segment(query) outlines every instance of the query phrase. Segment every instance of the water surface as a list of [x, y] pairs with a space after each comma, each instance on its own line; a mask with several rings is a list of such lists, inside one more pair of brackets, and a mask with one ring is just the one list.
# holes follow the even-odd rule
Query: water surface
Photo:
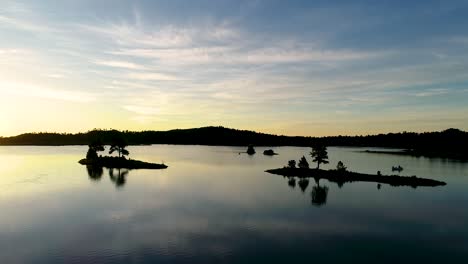
[[305, 154], [310, 163], [309, 148], [282, 147], [274, 148], [280, 155], [271, 157], [262, 155], [264, 148], [257, 148], [257, 155], [238, 154], [246, 148], [227, 147], [154, 145], [129, 148], [132, 158], [153, 162], [163, 162], [170, 166], [167, 170], [89, 171], [77, 162], [86, 152], [85, 146], [50, 147], [0, 147], [0, 263], [281, 263], [294, 261], [311, 262], [321, 261], [336, 262], [385, 263], [405, 262], [432, 263], [464, 261], [468, 255], [468, 163], [439, 159], [432, 159], [380, 154], [363, 153], [358, 148], [329, 148], [330, 164], [323, 167], [332, 169], [340, 159], [350, 170], [367, 173], [391, 174], [391, 166], [400, 165], [405, 169], [402, 174], [447, 181], [447, 187], [392, 187], [384, 184], [379, 190], [375, 183], [353, 183], [342, 186], [322, 180], [317, 184], [311, 180], [303, 191], [297, 183], [295, 187], [288, 185], [288, 179], [265, 173], [266, 169], [281, 167], [291, 159], [298, 159]]

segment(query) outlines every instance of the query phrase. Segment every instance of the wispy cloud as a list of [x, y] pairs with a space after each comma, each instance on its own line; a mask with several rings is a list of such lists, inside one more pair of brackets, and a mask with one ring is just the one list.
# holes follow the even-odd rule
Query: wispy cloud
[[245, 50], [241, 47], [206, 47], [204, 48], [164, 49], [125, 49], [110, 52], [111, 54], [137, 57], [149, 59], [156, 59], [165, 63], [176, 64], [207, 64], [211, 63], [234, 64], [263, 64], [270, 63], [274, 64], [281, 63], [322, 62], [332, 62], [358, 60], [382, 57], [384, 53], [361, 52], [345, 50], [293, 50], [295, 49], [277, 47], [271, 48], [262, 48], [251, 50]]
[[155, 107], [146, 106], [136, 105], [127, 105], [122, 108], [126, 109], [128, 111], [133, 112], [139, 115], [156, 115], [160, 113], [160, 109]]
[[350, 49], [333, 49], [312, 45], [308, 42], [302, 42], [297, 39], [284, 39], [280, 36], [266, 40], [262, 38], [258, 38], [247, 31], [243, 31], [228, 22], [222, 22], [217, 24], [212, 23], [195, 26], [181, 26], [169, 25], [163, 26], [156, 30], [146, 30], [144, 26], [127, 23], [116, 24], [110, 23], [104, 23], [97, 25], [79, 24], [78, 28], [85, 32], [93, 34], [96, 38], [106, 38], [111, 40], [113, 44], [107, 52], [114, 55], [152, 60], [156, 60], [161, 64], [240, 64], [290, 63], [313, 62], [337, 62], [378, 58], [389, 54], [382, 52], [359, 51]]
[[153, 28], [146, 30], [140, 22], [135, 25], [127, 23], [122, 23], [118, 24], [112, 23], [105, 23], [101, 25], [96, 25], [80, 24], [76, 26], [84, 32], [95, 34], [96, 37], [111, 39], [115, 44], [123, 46], [140, 46], [150, 48], [164, 48], [185, 47], [193, 45], [197, 45], [201, 42], [224, 42], [237, 38], [240, 34], [234, 29], [224, 24], [216, 25], [208, 25], [205, 27], [180, 27], [172, 25], [164, 25], [156, 30]]
[[132, 62], [125, 61], [109, 60], [97, 60], [93, 62], [98, 65], [111, 67], [128, 69], [137, 70], [145, 69], [146, 68], [142, 65], [137, 64]]
[[46, 77], [57, 79], [61, 79], [65, 77], [63, 74], [47, 74]]
[[34, 11], [28, 6], [24, 4], [7, 1], [6, 3], [2, 3], [2, 8], [0, 14], [0, 28], [13, 28], [17, 30], [27, 31], [35, 33], [49, 33], [53, 32], [57, 33], [58, 31], [56, 28], [49, 25], [44, 24], [38, 17]]
[[414, 95], [418, 97], [427, 97], [432, 96], [441, 95], [449, 93], [449, 90], [447, 89], [429, 89], [427, 90], [415, 93]]
[[79, 91], [73, 91], [61, 89], [56, 89], [38, 86], [34, 84], [23, 83], [15, 82], [2, 82], [0, 85], [4, 90], [3, 92], [7, 94], [26, 97], [32, 97], [48, 99], [68, 101], [74, 102], [85, 103], [91, 102], [96, 100], [97, 98], [92, 94]]
[[11, 26], [17, 29], [34, 32], [40, 33], [43, 32], [50, 32], [51, 28], [38, 25], [32, 22], [26, 21], [27, 20], [22, 20], [0, 15], [0, 27], [11, 27]]
[[456, 36], [451, 38], [450, 37], [449, 41], [454, 43], [463, 44], [468, 44], [468, 36]]
[[160, 113], [160, 109], [155, 107], [148, 106], [134, 105], [127, 105], [123, 107], [126, 110], [135, 113], [139, 115], [148, 116], [156, 115]]
[[0, 49], [0, 55], [3, 55], [16, 54], [20, 52], [16, 49]]
[[[438, 103], [439, 95], [453, 95], [460, 84], [468, 82], [467, 39], [464, 32], [444, 32], [443, 37], [433, 36], [426, 30], [414, 32], [432, 40], [421, 45], [416, 35], [399, 40], [396, 32], [388, 32], [386, 26], [398, 22], [394, 15], [386, 25], [386, 9], [381, 19], [368, 14], [369, 10], [355, 7], [342, 9], [339, 5], [330, 8], [297, 11], [288, 19], [265, 16], [264, 1], [259, 1], [252, 7], [244, 6], [239, 13], [225, 9], [226, 16], [215, 16], [210, 12], [186, 10], [187, 17], [176, 17], [161, 11], [157, 17], [149, 10], [158, 4], [135, 6], [126, 2], [119, 3], [122, 12], [116, 12], [111, 5], [105, 16], [97, 14], [90, 3], [76, 2], [77, 10], [69, 10], [69, 4], [49, 6], [33, 3], [21, 5], [12, 0], [0, 10], [0, 34], [6, 38], [0, 45], [0, 69], [2, 94], [86, 103], [96, 101], [115, 112], [122, 111], [138, 122], [150, 123], [155, 120], [168, 120], [174, 124], [186, 123], [203, 125], [203, 122], [228, 122], [233, 125], [271, 121], [304, 123], [310, 116], [317, 116], [317, 123], [326, 116], [334, 123], [344, 116], [350, 117], [347, 127], [363, 113], [370, 114], [381, 111], [391, 115], [394, 108], [405, 109], [397, 114], [414, 111], [400, 106], [416, 102], [425, 106]], [[466, 94], [461, 94], [453, 100], [463, 100]], [[328, 17], [331, 12], [338, 22]], [[338, 19], [346, 12], [346, 19]], [[67, 16], [60, 12], [66, 10]]]
[[177, 77], [172, 75], [159, 73], [150, 72], [146, 73], [137, 73], [133, 72], [135, 73], [129, 73], [127, 76], [128, 78], [141, 81], [174, 81], [179, 80]]

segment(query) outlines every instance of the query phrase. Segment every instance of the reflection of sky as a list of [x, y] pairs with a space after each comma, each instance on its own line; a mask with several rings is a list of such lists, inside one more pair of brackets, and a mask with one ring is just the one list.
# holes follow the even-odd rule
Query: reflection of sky
[[[236, 262], [256, 259], [273, 262], [297, 260], [348, 260], [368, 262], [384, 262], [413, 260], [435, 262], [449, 258], [466, 257], [468, 236], [465, 224], [468, 219], [468, 196], [453, 182], [460, 182], [466, 186], [466, 165], [435, 160], [358, 153], [351, 149], [330, 148], [331, 163], [336, 165], [336, 158], [350, 158], [345, 164], [350, 168], [380, 166], [372, 162], [374, 158], [382, 160], [381, 164], [406, 161], [405, 169], [411, 171], [424, 170], [430, 163], [437, 168], [429, 177], [443, 178], [449, 185], [438, 188], [395, 188], [385, 185], [378, 191], [375, 184], [363, 183], [345, 184], [340, 190], [336, 184], [321, 180], [320, 185], [329, 187], [327, 203], [319, 208], [311, 205], [310, 190], [316, 184], [312, 180], [304, 194], [297, 188], [291, 189], [284, 177], [263, 173], [265, 169], [282, 166], [289, 159], [307, 154], [308, 149], [284, 147], [274, 149], [281, 154], [275, 157], [238, 155], [238, 148], [191, 146], [162, 146], [130, 147], [132, 158], [159, 160], [163, 155], [170, 168], [161, 171], [141, 170], [130, 171], [125, 186], [117, 189], [109, 178], [106, 169], [100, 181], [90, 181], [84, 166], [74, 165], [85, 151], [85, 147], [24, 147], [37, 154], [31, 155], [0, 150], [0, 160], [19, 159], [18, 171], [1, 166], [0, 188], [9, 195], [0, 196], [0, 248], [0, 259], [4, 263], [26, 262], [43, 263], [76, 262], [133, 262], [152, 261], [189, 263], [198, 262]], [[39, 172], [45, 172], [48, 176], [31, 188], [23, 180]], [[465, 172], [459, 169], [464, 166]]]
[[0, 9], [0, 118], [0, 135], [10, 135], [22, 132], [51, 130], [73, 132], [99, 127], [136, 130], [181, 128], [218, 125], [283, 134], [316, 135], [356, 134], [411, 130], [438, 130], [454, 127], [468, 130], [467, 107], [468, 36], [466, 32], [468, 4], [464, 0], [444, 1], [342, 1], [295, 1], [201, 0], [196, 2], [181, 0], [136, 1], [108, 0], [53, 1], [49, 0], [3, 0]]

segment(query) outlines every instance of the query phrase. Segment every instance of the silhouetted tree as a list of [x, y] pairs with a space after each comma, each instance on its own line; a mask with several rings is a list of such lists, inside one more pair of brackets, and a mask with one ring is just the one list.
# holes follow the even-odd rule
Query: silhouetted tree
[[129, 151], [127, 149], [126, 151], [127, 144], [123, 138], [119, 137], [115, 139], [110, 148], [109, 154], [111, 154], [116, 151], [117, 151], [119, 159], [121, 157], [123, 157], [129, 155]]
[[98, 155], [96, 151], [90, 147], [87, 152], [86, 157], [87, 160], [96, 160], [98, 157]]
[[104, 145], [100, 139], [99, 139], [92, 141], [90, 145], [89, 143], [89, 148], [90, 148], [96, 151], [97, 152], [104, 151], [105, 149]]
[[251, 155], [255, 154], [256, 152], [253, 146], [254, 145], [249, 145], [247, 151], [248, 154]]
[[101, 141], [99, 140], [95, 140], [89, 144], [89, 148], [86, 157], [88, 159], [94, 160], [98, 158], [98, 156], [97, 152], [104, 151], [105, 149]]
[[314, 146], [313, 145], [311, 153], [310, 154], [313, 159], [313, 162], [317, 162], [317, 168], [318, 170], [321, 163], [325, 164], [329, 164], [328, 157], [327, 147], [323, 145], [318, 144]]
[[294, 160], [289, 160], [288, 163], [288, 168], [296, 168], [296, 161]]
[[346, 171], [347, 169], [347, 168], [342, 161], [339, 161], [337, 164], [337, 168], [336, 166], [337, 171], [342, 172]]
[[305, 156], [301, 156], [303, 157], [299, 160], [298, 165], [299, 168], [309, 168], [309, 164], [306, 159]]
[[[51, 133], [29, 133], [11, 137], [0, 137], [0, 145], [89, 145], [89, 139], [99, 138], [106, 144], [110, 144], [115, 135], [122, 135], [130, 145], [149, 144], [190, 144], [213, 145], [229, 145], [236, 146], [247, 145], [253, 142], [259, 146], [309, 146], [313, 142], [329, 146], [391, 147], [405, 149], [402, 154], [418, 156], [451, 158], [464, 160], [468, 160], [468, 132], [452, 129], [437, 132], [417, 133], [408, 132], [361, 136], [338, 136], [317, 138], [305, 137], [278, 136], [266, 134], [220, 127], [205, 127], [193, 129], [178, 129], [167, 131], [143, 131], [139, 132], [110, 130], [94, 130], [84, 133], [69, 134]], [[382, 153], [387, 151], [376, 151]]]

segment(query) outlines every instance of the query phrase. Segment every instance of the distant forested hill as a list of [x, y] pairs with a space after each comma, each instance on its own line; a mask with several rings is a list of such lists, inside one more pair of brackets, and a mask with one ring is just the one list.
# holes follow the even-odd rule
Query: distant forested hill
[[357, 136], [307, 137], [301, 137], [281, 136], [221, 127], [202, 127], [204, 128], [180, 129], [165, 131], [144, 131], [138, 132], [110, 130], [93, 130], [86, 133], [69, 134], [51, 133], [31, 133], [10, 137], [0, 138], [0, 145], [86, 145], [97, 138], [105, 144], [110, 144], [116, 137], [122, 137], [131, 145], [159, 144], [206, 145], [220, 145], [243, 146], [251, 144], [258, 146], [310, 146], [316, 143], [324, 144], [328, 146], [353, 146], [376, 147], [388, 147], [408, 149], [414, 154], [441, 156], [440, 153], [455, 153], [466, 157], [468, 148], [468, 132], [455, 129], [449, 129], [439, 132], [414, 133], [410, 132], [382, 134], [377, 135]]

